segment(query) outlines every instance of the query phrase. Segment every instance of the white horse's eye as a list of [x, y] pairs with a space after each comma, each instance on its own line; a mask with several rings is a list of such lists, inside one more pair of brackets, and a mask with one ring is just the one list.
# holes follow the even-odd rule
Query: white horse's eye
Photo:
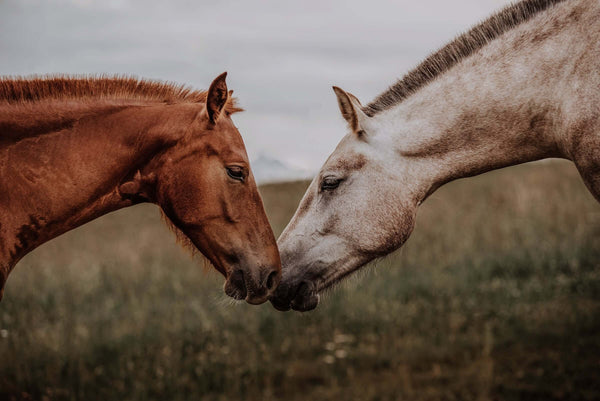
[[342, 181], [342, 179], [334, 177], [324, 177], [321, 183], [321, 191], [332, 190], [336, 189], [340, 184]]

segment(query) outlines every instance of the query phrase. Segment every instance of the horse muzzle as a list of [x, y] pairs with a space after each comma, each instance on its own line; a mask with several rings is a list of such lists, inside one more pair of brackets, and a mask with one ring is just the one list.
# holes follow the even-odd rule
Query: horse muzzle
[[255, 274], [247, 269], [235, 268], [229, 275], [224, 286], [224, 292], [229, 296], [237, 300], [244, 300], [250, 304], [257, 305], [266, 302], [276, 289], [281, 279], [281, 274], [279, 269], [275, 268], [262, 268]]
[[302, 281], [294, 284], [281, 283], [275, 292], [273, 296], [269, 299], [272, 305], [278, 310], [283, 311], [287, 311], [291, 309], [302, 312], [313, 310], [318, 306], [319, 300], [319, 295], [315, 290], [315, 286], [312, 282], [306, 281]]

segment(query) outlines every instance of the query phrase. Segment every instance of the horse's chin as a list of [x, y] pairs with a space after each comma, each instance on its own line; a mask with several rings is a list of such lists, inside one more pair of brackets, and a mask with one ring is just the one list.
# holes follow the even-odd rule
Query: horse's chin
[[319, 294], [315, 293], [313, 293], [301, 298], [297, 297], [292, 301], [290, 305], [293, 310], [301, 312], [305, 312], [313, 310], [318, 306], [320, 298]]
[[244, 285], [241, 289], [240, 287], [233, 284], [231, 280], [227, 279], [223, 287], [225, 294], [234, 299], [239, 301], [240, 300], [244, 300], [247, 296], [247, 291]]
[[269, 299], [274, 308], [280, 311], [287, 311], [291, 309], [302, 312], [310, 311], [317, 307], [320, 299], [319, 295], [315, 290], [315, 284], [308, 282], [303, 282], [297, 286], [288, 287], [284, 284], [282, 288], [278, 289], [279, 293]]
[[318, 294], [313, 294], [309, 297], [300, 299], [296, 298], [290, 303], [282, 303], [270, 298], [271, 305], [277, 310], [283, 312], [291, 310], [301, 312], [305, 312], [313, 310], [318, 306], [320, 298]]

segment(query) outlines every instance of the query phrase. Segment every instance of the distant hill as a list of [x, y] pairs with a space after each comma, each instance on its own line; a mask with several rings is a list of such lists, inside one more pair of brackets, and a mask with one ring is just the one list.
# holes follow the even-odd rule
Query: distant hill
[[257, 183], [260, 184], [290, 181], [310, 178], [313, 174], [307, 170], [291, 166], [280, 160], [263, 153], [250, 164]]

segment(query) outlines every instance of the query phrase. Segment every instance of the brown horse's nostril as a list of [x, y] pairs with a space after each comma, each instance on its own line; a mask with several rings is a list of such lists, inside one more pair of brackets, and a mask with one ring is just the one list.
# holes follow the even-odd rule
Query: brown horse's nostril
[[247, 295], [248, 289], [245, 282], [244, 272], [238, 269], [232, 272], [225, 284], [225, 293], [235, 299], [244, 299]]
[[277, 270], [273, 270], [268, 276], [266, 282], [266, 287], [269, 292], [273, 291], [277, 285], [279, 280], [278, 279], [278, 274], [279, 274]]
[[256, 273], [260, 273], [260, 278], [257, 280], [252, 280], [253, 275], [246, 273], [244, 275], [247, 292], [246, 301], [251, 304], [260, 304], [265, 302], [279, 284], [281, 277], [279, 269], [266, 268], [262, 268]]

